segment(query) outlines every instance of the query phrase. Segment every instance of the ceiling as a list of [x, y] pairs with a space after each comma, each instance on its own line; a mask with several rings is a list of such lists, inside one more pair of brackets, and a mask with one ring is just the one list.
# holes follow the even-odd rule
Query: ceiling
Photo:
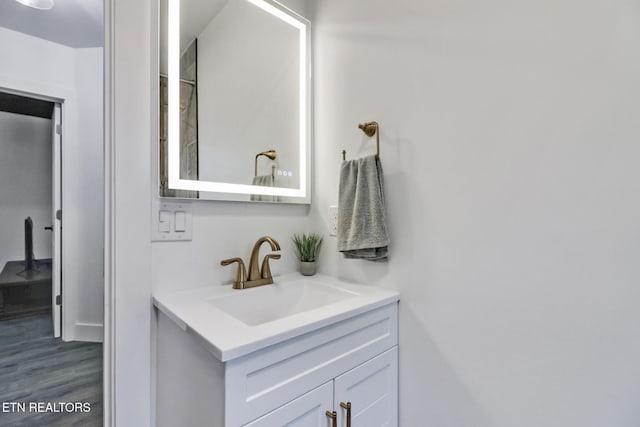
[[75, 48], [98, 47], [103, 46], [103, 0], [55, 0], [55, 6], [50, 10], [39, 10], [28, 7], [12, 0], [0, 0], [0, 26], [9, 29]]

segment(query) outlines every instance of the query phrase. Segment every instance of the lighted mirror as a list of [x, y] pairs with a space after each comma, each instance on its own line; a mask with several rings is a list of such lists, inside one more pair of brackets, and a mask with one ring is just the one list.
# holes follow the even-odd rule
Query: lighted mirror
[[311, 121], [309, 21], [276, 2], [268, 0], [160, 0], [160, 196], [165, 197], [185, 197], [206, 199], [298, 203], [310, 203], [310, 131]]

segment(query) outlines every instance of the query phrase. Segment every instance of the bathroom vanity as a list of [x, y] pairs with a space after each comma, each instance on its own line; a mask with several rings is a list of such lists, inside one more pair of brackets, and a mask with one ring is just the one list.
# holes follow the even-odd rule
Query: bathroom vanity
[[397, 353], [398, 331], [397, 318], [398, 292], [375, 287], [352, 284], [321, 275], [306, 279], [296, 273], [274, 278], [276, 284], [238, 291], [228, 286], [209, 287], [180, 292], [160, 293], [154, 296], [157, 318], [156, 397], [158, 426], [272, 427], [277, 426], [323, 427], [346, 426], [349, 418], [353, 427], [397, 426]]

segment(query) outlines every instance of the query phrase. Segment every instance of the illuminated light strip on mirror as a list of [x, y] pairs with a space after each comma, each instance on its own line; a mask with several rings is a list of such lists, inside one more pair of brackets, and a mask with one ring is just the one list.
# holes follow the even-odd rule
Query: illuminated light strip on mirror
[[41, 10], [49, 10], [53, 8], [54, 6], [54, 0], [16, 0], [17, 2], [29, 7]]
[[180, 95], [179, 81], [180, 77], [180, 0], [168, 0], [168, 51], [167, 55], [168, 61], [168, 130], [167, 134], [168, 140], [168, 179], [170, 187], [178, 184], [180, 180]]
[[300, 148], [300, 172], [299, 176], [300, 188], [271, 187], [180, 179], [180, 112], [179, 108], [180, 100], [180, 0], [168, 0], [168, 141], [168, 176], [169, 188], [178, 190], [279, 196], [292, 197], [307, 197], [307, 143], [309, 134], [307, 96], [308, 85], [307, 78], [308, 73], [307, 66], [307, 25], [293, 17], [266, 0], [246, 0], [251, 3], [299, 30], [300, 36], [299, 40], [300, 54], [299, 72], [300, 92], [299, 102], [300, 120], [299, 126]]

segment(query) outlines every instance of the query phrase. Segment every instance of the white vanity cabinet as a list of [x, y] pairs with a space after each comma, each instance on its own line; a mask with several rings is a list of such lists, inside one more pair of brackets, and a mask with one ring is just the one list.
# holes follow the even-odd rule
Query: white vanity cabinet
[[327, 421], [326, 411], [333, 407], [334, 396], [333, 389], [333, 382], [329, 382], [299, 397], [252, 422], [245, 425], [248, 427], [265, 427], [276, 426], [299, 427], [327, 427]]
[[332, 427], [332, 423], [325, 411], [337, 411], [337, 426], [347, 427], [347, 412], [339, 404], [351, 402], [351, 427], [397, 427], [397, 351], [397, 301], [357, 313], [318, 328], [289, 338], [233, 359], [222, 361], [215, 357], [201, 337], [158, 311], [156, 367], [157, 397], [156, 426], [269, 427], [295, 426], [304, 427]]
[[[246, 425], [248, 427], [274, 427], [278, 426], [297, 427], [327, 427], [328, 423], [327, 411], [336, 411], [337, 426], [346, 426], [348, 417], [351, 417], [351, 427], [397, 427], [397, 345], [393, 348], [342, 375], [262, 417]], [[350, 404], [350, 414], [342, 404]]]
[[334, 407], [338, 414], [339, 426], [345, 426], [346, 412], [340, 405], [347, 402], [351, 404], [351, 427], [396, 427], [398, 410], [398, 347], [396, 346], [391, 349], [369, 361], [351, 370], [336, 378], [334, 382]]

